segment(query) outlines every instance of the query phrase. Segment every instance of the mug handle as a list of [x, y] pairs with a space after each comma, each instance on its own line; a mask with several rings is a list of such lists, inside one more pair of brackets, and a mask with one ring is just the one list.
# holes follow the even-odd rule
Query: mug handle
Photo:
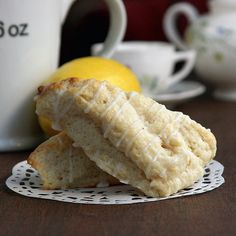
[[127, 22], [127, 17], [125, 8], [123, 2], [120, 0], [105, 0], [108, 6], [110, 13], [110, 25], [111, 25], [107, 36], [103, 45], [102, 49], [96, 53], [96, 56], [100, 56], [104, 57], [109, 58], [114, 54], [115, 49], [118, 45], [123, 39], [126, 30]]
[[161, 86], [166, 88], [179, 82], [185, 78], [191, 71], [193, 68], [195, 63], [196, 53], [194, 50], [190, 50], [188, 51], [182, 52], [178, 52], [175, 54], [173, 59], [175, 64], [176, 63], [181, 61], [185, 61], [185, 64], [181, 70], [177, 72], [173, 75], [161, 82], [163, 83], [160, 84], [164, 84]]
[[[103, 57], [110, 58], [114, 52], [117, 46], [122, 40], [124, 36], [126, 30], [127, 22], [127, 17], [125, 7], [122, 1], [120, 0], [104, 0], [106, 3], [108, 7], [110, 14], [110, 26], [109, 31], [102, 48], [97, 53], [96, 51], [96, 56], [100, 56]], [[75, 0], [62, 0], [63, 6], [63, 19], [64, 21], [67, 12], [70, 7]]]
[[177, 3], [169, 8], [165, 14], [163, 22], [164, 31], [168, 39], [178, 47], [178, 48], [183, 49], [188, 49], [187, 45], [181, 37], [178, 31], [177, 32], [176, 22], [178, 15], [181, 14], [185, 15], [190, 23], [191, 23], [196, 20], [199, 14], [198, 13], [196, 9], [191, 4], [187, 3]]

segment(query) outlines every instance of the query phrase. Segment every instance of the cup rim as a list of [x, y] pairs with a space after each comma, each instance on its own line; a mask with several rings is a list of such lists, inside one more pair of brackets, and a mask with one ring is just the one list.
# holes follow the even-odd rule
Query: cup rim
[[[159, 46], [160, 50], [162, 48], [166, 50], [167, 49], [171, 50], [175, 50], [175, 46], [172, 44], [167, 42], [159, 41], [124, 41], [117, 45], [115, 52], [117, 50], [121, 52], [121, 51], [134, 50], [145, 50], [148, 48], [153, 47], [158, 48]], [[94, 43], [91, 48], [93, 52], [101, 49], [103, 45], [103, 43]]]

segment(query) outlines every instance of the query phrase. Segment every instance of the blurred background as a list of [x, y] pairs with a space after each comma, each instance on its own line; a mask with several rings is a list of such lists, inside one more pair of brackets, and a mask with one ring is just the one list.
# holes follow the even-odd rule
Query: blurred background
[[[90, 55], [90, 48], [92, 44], [99, 42], [103, 42], [107, 33], [109, 25], [109, 16], [108, 11], [103, 1], [93, 0], [79, 0], [73, 4], [68, 14], [65, 22], [63, 26], [60, 63], [60, 65], [72, 59], [85, 56]], [[163, 41], [167, 41], [163, 31], [162, 21], [165, 13], [169, 6], [179, 2], [187, 2], [196, 7], [201, 14], [208, 11], [207, 6], [208, 1], [204, 0], [191, 0], [187, 1], [169, 0], [124, 0], [128, 18], [128, 22], [127, 29], [124, 40], [127, 41], [135, 40], [156, 41], [154, 40]], [[184, 16], [180, 16], [178, 20], [178, 24], [182, 32], [186, 29], [187, 22]]]

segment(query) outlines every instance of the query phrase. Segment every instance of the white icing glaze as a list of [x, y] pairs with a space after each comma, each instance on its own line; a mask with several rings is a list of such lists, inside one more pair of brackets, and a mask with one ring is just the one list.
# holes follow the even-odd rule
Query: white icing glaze
[[[153, 142], [152, 141], [148, 143], [147, 144], [143, 150], [144, 154], [146, 152], [148, 148], [152, 145]], [[159, 112], [166, 107], [164, 105], [158, 104], [159, 106], [157, 111], [154, 112]], [[156, 104], [157, 106], [156, 102], [152, 102], [154, 103], [150, 106], [149, 110], [153, 110], [152, 109]]]
[[153, 159], [152, 157], [152, 161], [155, 162], [157, 161], [158, 157], [158, 155], [155, 155]]
[[[165, 130], [168, 126], [172, 125], [176, 122], [181, 118], [183, 114], [180, 111], [172, 122], [166, 124], [166, 125], [162, 130], [159, 135], [162, 135]], [[149, 172], [153, 166], [153, 164], [152, 163], [157, 161], [159, 155], [155, 155], [153, 158], [151, 155], [149, 157], [152, 162], [147, 166], [146, 171]], [[169, 142], [172, 136], [179, 132], [177, 131], [179, 130], [176, 130], [170, 134], [169, 135], [166, 140], [166, 142]], [[163, 169], [164, 170], [160, 171], [160, 174], [159, 172], [160, 177], [165, 178], [167, 177], [166, 170]], [[147, 145], [143, 150], [144, 154], [146, 152], [149, 147], [153, 144], [153, 139], [152, 141], [147, 144]], [[174, 158], [173, 161], [173, 166], [176, 160]], [[162, 109], [164, 106], [161, 107], [161, 108]], [[159, 110], [160, 112], [160, 109]]]
[[124, 94], [122, 91], [119, 91], [117, 95], [113, 101], [112, 101], [101, 115], [101, 118], [103, 118], [107, 113], [117, 102]]
[[[158, 158], [157, 154], [154, 158], [150, 155], [149, 156], [149, 157], [151, 161], [146, 168], [146, 172], [145, 170], [146, 173], [150, 173], [150, 172], [154, 167], [155, 169], [154, 163], [157, 162]], [[166, 178], [167, 176], [166, 169], [162, 168], [161, 168], [158, 174], [161, 178]]]
[[143, 150], [144, 154], [152, 144], [152, 141], [151, 141], [148, 143], [147, 144]]
[[[105, 116], [110, 109], [113, 108], [120, 98], [123, 98], [121, 97], [125, 94], [121, 91], [119, 91], [116, 96], [114, 100], [113, 98], [113, 100], [102, 113], [101, 115], [101, 119]], [[107, 126], [109, 125], [107, 125], [104, 130], [107, 130]]]
[[85, 83], [74, 95], [75, 100], [78, 96], [80, 96], [83, 91], [86, 90], [90, 83]]
[[57, 96], [56, 102], [54, 104], [54, 114], [55, 118], [53, 124], [52, 122], [52, 127], [54, 130], [61, 131], [62, 129], [61, 125], [60, 127], [60, 122], [63, 117], [70, 109], [76, 98], [77, 97], [88, 87], [89, 83], [86, 83], [79, 89], [78, 90], [75, 94], [74, 98], [72, 100], [71, 98], [70, 104], [64, 107], [64, 110], [60, 110], [60, 105], [59, 107], [61, 97], [65, 92], [64, 90], [60, 91], [57, 92], [59, 96]]
[[110, 131], [117, 118], [123, 110], [126, 105], [129, 104], [132, 98], [138, 94], [136, 93], [132, 93], [128, 100], [123, 103], [122, 105], [116, 113], [117, 114], [113, 116], [111, 122], [107, 126], [104, 132], [104, 138], [107, 138], [108, 136], [108, 134]]
[[130, 150], [131, 149], [135, 139], [144, 131], [144, 127], [142, 127], [142, 129], [138, 131], [130, 141], [130, 142], [127, 146], [125, 152], [125, 154], [127, 157]]
[[159, 176], [162, 178], [166, 179], [167, 175], [166, 171], [167, 173], [167, 170], [166, 169], [162, 169], [159, 173]]
[[99, 86], [96, 93], [93, 97], [89, 104], [88, 105], [86, 109], [84, 109], [84, 112], [87, 113], [91, 110], [92, 106], [95, 104], [98, 97], [103, 90], [104, 90], [105, 86], [105, 81], [103, 81]]
[[147, 109], [151, 111], [154, 107], [155, 106], [159, 105], [158, 106], [158, 108], [159, 109], [155, 110], [155, 113], [159, 112], [165, 108], [167, 108], [165, 106], [161, 104], [157, 104], [156, 102], [152, 102], [154, 103]]
[[[176, 117], [171, 123], [166, 123], [168, 124], [164, 127], [159, 135], [162, 135], [165, 130], [168, 126], [172, 125], [180, 119], [182, 115], [182, 113], [178, 113]], [[176, 130], [168, 136], [166, 142], [169, 142], [170, 138], [179, 131]], [[155, 162], [157, 160], [158, 156], [157, 154], [156, 157], [155, 155], [153, 159], [152, 157], [152, 161]], [[150, 146], [149, 144], [148, 146]]]
[[[160, 134], [162, 137], [163, 135], [163, 134], [165, 130], [168, 126], [170, 126], [174, 124], [180, 120], [180, 118], [184, 119], [185, 118], [181, 112], [179, 112], [175, 118], [171, 123], [167, 123], [167, 124], [162, 130]], [[166, 142], [169, 143], [171, 138], [171, 136], [172, 138], [174, 134], [175, 135], [178, 131], [176, 128], [173, 133], [172, 131], [166, 138]]]
[[[119, 147], [122, 142], [125, 138], [129, 130], [130, 129], [126, 129], [122, 136], [121, 137], [115, 144], [116, 147]], [[129, 127], [131, 127], [139, 121], [141, 120], [139, 119], [135, 120]]]

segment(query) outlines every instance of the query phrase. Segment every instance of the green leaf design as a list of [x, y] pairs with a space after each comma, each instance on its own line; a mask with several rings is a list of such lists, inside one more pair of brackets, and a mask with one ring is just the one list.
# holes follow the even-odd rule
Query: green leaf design
[[214, 58], [217, 62], [222, 62], [224, 59], [224, 55], [220, 52], [216, 52], [216, 54], [215, 52], [213, 56]]
[[204, 27], [208, 26], [208, 24], [207, 20], [203, 20], [200, 22], [200, 26]]

